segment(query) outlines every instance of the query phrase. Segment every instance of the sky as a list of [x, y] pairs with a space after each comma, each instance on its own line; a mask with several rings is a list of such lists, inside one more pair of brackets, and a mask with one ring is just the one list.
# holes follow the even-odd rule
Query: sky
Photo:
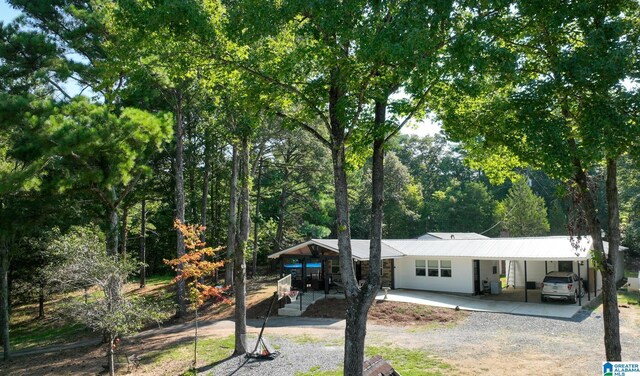
[[9, 22], [18, 16], [20, 13], [14, 9], [10, 7], [6, 1], [7, 0], [0, 0], [0, 21], [4, 22], [5, 23]]
[[[421, 136], [429, 135], [433, 135], [440, 132], [441, 128], [439, 124], [428, 119], [422, 120], [415, 120], [406, 125], [402, 130], [401, 133], [410, 134]], [[6, 0], [0, 0], [0, 21], [7, 23], [16, 18], [20, 13], [9, 5]], [[73, 95], [73, 92], [78, 92], [80, 89], [76, 90], [68, 85], [65, 85]]]

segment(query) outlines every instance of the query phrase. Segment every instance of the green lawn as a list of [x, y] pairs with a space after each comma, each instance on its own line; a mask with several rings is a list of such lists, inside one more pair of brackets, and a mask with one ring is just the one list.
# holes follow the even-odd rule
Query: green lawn
[[[171, 345], [159, 351], [149, 353], [142, 356], [140, 362], [141, 366], [151, 369], [164, 369], [170, 365], [172, 374], [178, 373], [184, 375], [190, 375], [195, 373], [191, 369], [194, 353], [194, 346], [193, 341], [190, 340]], [[198, 366], [209, 365], [222, 360], [228, 357], [233, 353], [234, 347], [234, 335], [223, 338], [215, 337], [202, 338], [198, 340]]]
[[297, 372], [296, 371], [295, 376], [341, 376], [342, 374], [342, 366], [340, 369], [336, 370], [322, 370], [321, 371], [320, 366], [314, 366], [309, 369], [309, 371], [305, 372]]
[[386, 361], [390, 363], [397, 372], [404, 376], [421, 376], [440, 375], [452, 373], [451, 366], [432, 356], [427, 352], [420, 350], [416, 350], [391, 346], [367, 346], [365, 350], [366, 357], [372, 357], [376, 355], [381, 355]]
[[618, 290], [618, 304], [631, 305], [639, 305], [640, 303], [640, 292], [636, 291], [628, 291], [623, 289], [619, 289], [621, 290]]
[[[45, 303], [45, 318], [37, 319], [38, 308], [37, 304], [26, 304], [14, 307], [11, 314], [10, 341], [12, 351], [45, 346], [55, 344], [73, 342], [88, 336], [97, 336], [81, 324], [62, 317], [63, 300], [70, 296], [81, 298], [85, 295], [82, 289], [72, 293], [53, 297]], [[147, 277], [147, 286], [153, 289], [145, 294], [145, 298], [170, 304], [174, 292], [162, 288], [170, 283], [172, 276], [168, 275]], [[95, 289], [91, 289], [88, 294], [88, 299], [96, 299], [102, 297], [103, 291]], [[136, 288], [129, 293], [136, 293]], [[167, 318], [173, 313], [168, 312]]]
[[17, 326], [10, 331], [10, 341], [12, 350], [21, 350], [31, 348], [41, 347], [59, 343], [63, 343], [77, 340], [80, 337], [86, 336], [92, 333], [82, 325], [75, 323], [55, 323], [45, 320], [36, 320], [28, 324]]

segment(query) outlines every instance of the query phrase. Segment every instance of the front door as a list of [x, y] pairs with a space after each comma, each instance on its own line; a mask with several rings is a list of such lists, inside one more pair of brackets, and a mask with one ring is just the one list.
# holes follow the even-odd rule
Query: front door
[[474, 293], [477, 295], [481, 293], [480, 272], [480, 261], [478, 260], [473, 260], [473, 273], [474, 289]]

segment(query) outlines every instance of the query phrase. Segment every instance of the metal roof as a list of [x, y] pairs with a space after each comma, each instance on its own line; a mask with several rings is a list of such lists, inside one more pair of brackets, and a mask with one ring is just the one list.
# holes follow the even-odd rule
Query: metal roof
[[[429, 258], [466, 258], [492, 260], [587, 260], [589, 256], [588, 252], [591, 248], [591, 237], [571, 238], [567, 236], [553, 236], [549, 237], [457, 239], [442, 240], [434, 239], [420, 240], [416, 239], [408, 240], [382, 240], [382, 259], [399, 258], [406, 256], [415, 256]], [[294, 255], [311, 255], [310, 245], [315, 244], [327, 250], [338, 253], [338, 239], [313, 239], [309, 241], [268, 256], [270, 258], [276, 258], [283, 254]], [[369, 240], [351, 239], [353, 258], [357, 260], [369, 260]], [[608, 244], [604, 242], [606, 251]], [[621, 251], [627, 248], [620, 247]]]
[[[285, 254], [290, 255], [310, 255], [311, 253], [310, 245], [317, 245], [327, 250], [338, 253], [338, 239], [313, 239], [311, 240], [270, 255], [267, 257], [273, 259]], [[369, 240], [351, 239], [352, 254], [353, 258], [360, 261], [369, 259]], [[394, 249], [383, 241], [381, 247], [381, 254], [383, 259], [388, 259], [406, 256]]]
[[407, 256], [438, 257], [463, 257], [476, 259], [505, 260], [585, 260], [589, 258], [587, 253], [591, 248], [591, 239], [582, 237], [580, 241], [571, 241], [569, 237], [534, 237], [530, 238], [496, 238], [460, 240], [396, 240], [384, 241]]
[[471, 232], [428, 232], [428, 233], [417, 238], [423, 240], [431, 240], [435, 239], [450, 240], [477, 239], [490, 239], [483, 235], [477, 233]]

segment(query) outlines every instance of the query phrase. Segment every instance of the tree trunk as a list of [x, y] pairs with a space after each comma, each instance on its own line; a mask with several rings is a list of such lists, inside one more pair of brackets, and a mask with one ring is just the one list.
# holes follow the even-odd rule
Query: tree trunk
[[282, 187], [281, 192], [279, 197], [278, 214], [278, 221], [273, 251], [273, 254], [282, 250], [282, 246], [283, 236], [287, 202], [289, 194], [288, 190], [289, 172], [288, 168], [287, 163], [285, 163], [282, 181]]
[[347, 294], [348, 304], [346, 315], [344, 361], [344, 375], [362, 375], [366, 332], [367, 315], [381, 284], [381, 247], [383, 208], [384, 170], [384, 139], [385, 135], [382, 131], [386, 117], [386, 101], [375, 101], [375, 128], [380, 129], [373, 145], [372, 170], [372, 199], [370, 229], [370, 240], [369, 273], [365, 283], [356, 296]]
[[145, 287], [146, 283], [146, 219], [147, 221], [146, 212], [146, 201], [144, 198], [141, 203], [141, 216], [140, 239], [140, 252], [139, 256], [141, 264], [140, 265], [140, 288]]
[[[209, 188], [209, 177], [211, 168], [210, 157], [211, 150], [210, 149], [208, 137], [208, 129], [205, 136], [204, 166], [203, 177], [202, 196], [201, 201], [200, 223], [203, 227], [207, 225], [207, 211]], [[201, 242], [206, 242], [206, 231], [202, 231], [200, 238]]]
[[211, 222], [210, 231], [211, 243], [214, 247], [219, 245], [218, 231], [218, 227], [220, 222], [219, 217], [220, 217], [219, 212], [219, 181], [218, 183], [219, 178], [218, 173], [216, 168], [213, 173], [213, 181], [211, 185], [211, 198], [210, 202]]
[[243, 136], [241, 150], [241, 163], [240, 178], [241, 184], [240, 205], [241, 209], [240, 222], [240, 227], [237, 236], [237, 242], [235, 251], [234, 276], [235, 311], [234, 315], [235, 321], [235, 346], [234, 355], [238, 355], [245, 354], [247, 349], [246, 338], [246, 265], [244, 255], [251, 226], [249, 214], [250, 201], [249, 198], [249, 148], [247, 136]]
[[126, 257], [127, 248], [128, 228], [128, 206], [123, 207], [122, 224], [122, 232], [121, 253], [124, 260]]
[[[604, 342], [607, 361], [621, 361], [621, 351], [619, 325], [619, 314], [617, 302], [617, 292], [614, 267], [605, 255], [601, 233], [601, 227], [597, 215], [595, 197], [589, 188], [587, 176], [582, 167], [580, 161], [574, 158], [574, 167], [576, 171], [575, 179], [580, 193], [580, 201], [584, 210], [588, 229], [593, 241], [592, 245], [597, 258], [603, 261], [596, 266], [601, 273], [602, 277], [603, 319], [604, 331], [605, 333]], [[607, 197], [610, 193], [609, 190], [613, 189], [617, 195], [617, 190], [615, 190], [615, 180], [616, 176], [615, 171], [608, 171], [607, 182]], [[613, 178], [612, 184], [608, 181]]]
[[195, 310], [195, 324], [194, 345], [194, 352], [193, 369], [197, 371], [197, 353], [198, 333], [198, 307], [196, 303]]
[[620, 264], [618, 264], [620, 240], [621, 239], [620, 232], [619, 207], [617, 183], [617, 164], [616, 160], [612, 158], [607, 158], [607, 169], [606, 192], [608, 211], [608, 259], [606, 273], [609, 280], [606, 289], [603, 286], [603, 302], [607, 301], [607, 309], [603, 311], [603, 318], [606, 325], [604, 327], [604, 338], [607, 361], [621, 361], [621, 347], [619, 325], [619, 316], [617, 296], [617, 281], [618, 277], [617, 268]]
[[225, 285], [229, 286], [233, 284], [234, 265], [233, 260], [235, 252], [236, 239], [237, 203], [237, 195], [238, 173], [239, 166], [237, 146], [233, 144], [232, 149], [232, 165], [229, 200], [229, 218], [228, 227], [227, 264], [225, 267]]
[[39, 292], [39, 297], [38, 301], [39, 309], [38, 317], [39, 319], [43, 319], [45, 315], [44, 307], [45, 301], [45, 294], [46, 282], [43, 280], [40, 281]]
[[[185, 224], [185, 204], [184, 181], [184, 145], [183, 134], [184, 130], [182, 108], [182, 103], [181, 92], [176, 94], [176, 102], [174, 110], [175, 115], [174, 135], [176, 146], [174, 169], [175, 181], [175, 193], [176, 207], [175, 218]], [[186, 286], [184, 281], [178, 281], [176, 294], [177, 304], [178, 305], [176, 315], [178, 318], [187, 313], [186, 298]], [[176, 229], [177, 239], [177, 259], [185, 254], [185, 248], [184, 239], [182, 233]], [[178, 267], [177, 274], [181, 273], [181, 267]]]
[[111, 256], [117, 256], [118, 252], [119, 234], [119, 222], [118, 215], [116, 207], [109, 207], [107, 215], [108, 215], [108, 230], [106, 235], [107, 247], [107, 254]]
[[[211, 226], [209, 226], [210, 232], [210, 244], [216, 248], [221, 243], [218, 235], [220, 222], [220, 206], [218, 194], [219, 194], [219, 174], [216, 167], [214, 167], [213, 176], [213, 184], [211, 184], [211, 198], [210, 202], [211, 222]], [[219, 268], [216, 268], [214, 272], [214, 279], [215, 285], [219, 285]], [[220, 260], [220, 253], [216, 253], [214, 256], [214, 260]]]
[[[197, 155], [195, 150], [191, 150], [188, 154], [187, 162], [189, 167], [187, 169], [188, 173], [189, 189], [189, 205], [191, 213], [191, 221], [196, 221], [198, 217], [198, 210], [196, 186], [196, 177]], [[192, 143], [193, 138], [192, 133], [194, 126], [193, 124], [189, 124], [187, 128], [187, 140], [190, 140]]]
[[115, 362], [114, 345], [115, 339], [113, 335], [109, 334], [109, 342], [108, 346], [109, 346], [107, 355], [108, 361], [108, 366], [109, 374], [110, 376], [114, 376], [115, 374]]
[[1, 328], [0, 328], [3, 347], [4, 348], [3, 359], [6, 360], [10, 359], [11, 354], [10, 351], [9, 323], [9, 292], [8, 283], [9, 261], [9, 250], [6, 238], [0, 239], [0, 322]]
[[257, 184], [256, 201], [254, 221], [254, 239], [252, 259], [252, 272], [251, 274], [252, 278], [256, 276], [257, 272], [257, 262], [258, 250], [259, 220], [260, 212], [259, 212], [261, 197], [261, 186], [262, 164], [262, 159], [260, 159], [258, 169]]

